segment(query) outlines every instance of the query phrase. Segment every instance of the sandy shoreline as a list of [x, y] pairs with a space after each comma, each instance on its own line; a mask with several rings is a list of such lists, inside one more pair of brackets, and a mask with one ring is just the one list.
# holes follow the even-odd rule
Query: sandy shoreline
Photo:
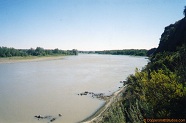
[[4, 58], [0, 58], [0, 64], [14, 63], [21, 62], [35, 62], [39, 61], [54, 60], [61, 59], [65, 57], [66, 56], [40, 56], [42, 57], [36, 56], [30, 56], [26, 57], [14, 57]]
[[117, 91], [112, 94], [108, 99], [107, 97], [105, 104], [99, 109], [91, 116], [82, 121], [81, 123], [95, 123], [99, 121], [99, 119], [100, 121], [104, 113], [111, 105], [118, 97], [119, 99], [120, 94], [126, 90], [126, 86], [128, 85], [126, 85], [124, 86]]

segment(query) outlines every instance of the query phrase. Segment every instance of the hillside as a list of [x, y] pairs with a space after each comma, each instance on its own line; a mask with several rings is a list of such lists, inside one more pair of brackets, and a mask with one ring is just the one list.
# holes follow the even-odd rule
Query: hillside
[[[118, 101], [114, 102], [108, 110], [104, 112], [104, 113], [97, 122], [102, 123], [136, 123], [147, 122], [146, 118], [164, 119], [169, 118], [177, 120], [181, 119], [183, 122], [186, 117], [186, 111], [185, 107], [186, 99], [186, 42], [186, 17], [169, 26], [165, 28], [165, 29], [161, 36], [160, 42], [158, 47], [150, 58], [150, 62], [146, 65], [144, 69], [140, 71], [140, 70], [136, 69], [135, 74], [131, 75], [127, 78], [127, 89], [123, 94], [118, 97]], [[185, 8], [184, 12], [186, 16], [186, 8]], [[179, 122], [178, 120], [174, 122]]]
[[186, 19], [184, 16], [184, 18], [178, 21], [174, 24], [168, 25], [170, 26], [165, 27], [165, 29], [162, 35], [161, 36], [159, 47], [157, 48], [156, 53], [166, 51], [176, 51], [176, 48], [180, 46], [181, 46], [186, 43]]

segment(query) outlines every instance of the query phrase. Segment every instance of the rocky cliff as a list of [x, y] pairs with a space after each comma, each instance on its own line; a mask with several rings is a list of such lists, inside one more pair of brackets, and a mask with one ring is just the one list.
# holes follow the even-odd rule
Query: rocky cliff
[[164, 32], [162, 33], [160, 41], [159, 46], [155, 52], [156, 53], [166, 51], [176, 51], [177, 47], [181, 46], [182, 44], [186, 44], [186, 17], [184, 17], [184, 18], [178, 21], [174, 24], [172, 24], [166, 27], [165, 28]]

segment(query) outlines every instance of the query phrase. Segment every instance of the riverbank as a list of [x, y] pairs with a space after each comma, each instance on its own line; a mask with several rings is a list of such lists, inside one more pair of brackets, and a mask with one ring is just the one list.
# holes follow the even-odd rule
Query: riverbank
[[105, 102], [106, 101], [104, 105], [93, 114], [93, 115], [82, 121], [82, 123], [96, 123], [100, 122], [105, 115], [106, 115], [106, 111], [111, 107], [111, 105], [120, 99], [122, 94], [126, 89], [127, 85], [126, 85], [122, 87], [117, 91], [115, 92], [107, 98], [105, 98]]
[[10, 63], [25, 62], [34, 62], [41, 61], [50, 60], [54, 60], [61, 59], [65, 57], [64, 55], [57, 55], [55, 56], [33, 56], [19, 57], [12, 57], [4, 58], [0, 58], [0, 64], [6, 63]]

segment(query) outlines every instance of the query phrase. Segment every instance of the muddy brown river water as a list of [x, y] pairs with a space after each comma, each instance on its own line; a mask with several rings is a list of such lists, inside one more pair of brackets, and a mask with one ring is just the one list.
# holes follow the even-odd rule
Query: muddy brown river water
[[[108, 55], [86, 54], [81, 54], [77, 56], [68, 56], [62, 59], [35, 62], [5, 63], [0, 64], [0, 123], [47, 123], [51, 122], [56, 123], [75, 123], [83, 120], [91, 115], [99, 108], [104, 104], [104, 101], [94, 98], [90, 96], [83, 96], [77, 95], [80, 93], [86, 91], [97, 93], [103, 93], [107, 95], [111, 94], [119, 88], [122, 84], [120, 82], [121, 80], [125, 80], [128, 75], [134, 73], [136, 67], [140, 69], [147, 64], [147, 59], [144, 57], [139, 57], [120, 55]], [[46, 117], [42, 119], [33, 116], [39, 116]], [[55, 121], [51, 121], [52, 118], [55, 118]], [[58, 115], [61, 114], [62, 116]]]

